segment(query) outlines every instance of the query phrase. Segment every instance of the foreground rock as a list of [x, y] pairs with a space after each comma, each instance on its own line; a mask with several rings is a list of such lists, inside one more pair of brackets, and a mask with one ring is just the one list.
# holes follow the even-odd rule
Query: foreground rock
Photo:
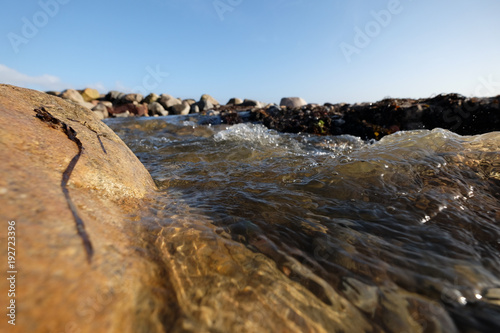
[[[16, 267], [19, 272], [16, 277], [16, 326], [8, 325], [5, 315], [0, 324], [0, 332], [65, 332], [69, 330], [83, 332], [113, 331], [138, 332], [137, 327], [146, 327], [160, 332], [158, 321], [151, 314], [158, 299], [153, 290], [142, 283], [156, 273], [157, 269], [135, 252], [127, 230], [131, 219], [125, 215], [135, 211], [145, 196], [156, 187], [147, 171], [120, 139], [89, 110], [50, 95], [6, 85], [0, 85], [0, 202], [0, 218], [2, 222], [2, 244], [6, 245], [7, 221], [16, 221]], [[4, 277], [0, 282], [0, 293], [5, 296], [10, 286]], [[63, 187], [63, 174], [67, 176], [66, 191], [74, 206], [73, 212], [70, 208]], [[68, 166], [78, 157], [73, 171], [68, 175]], [[7, 259], [7, 246], [2, 246], [1, 256]], [[76, 139], [71, 139], [69, 133], [74, 133]], [[168, 307], [163, 307], [164, 314], [168, 313]]]

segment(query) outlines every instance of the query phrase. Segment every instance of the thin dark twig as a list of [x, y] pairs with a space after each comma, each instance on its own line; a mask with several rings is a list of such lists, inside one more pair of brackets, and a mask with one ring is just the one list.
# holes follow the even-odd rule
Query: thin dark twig
[[104, 146], [100, 137], [102, 136], [99, 134], [97, 134], [97, 139], [98, 137], [99, 142], [104, 153], [107, 154], [107, 152]]
[[42, 108], [33, 110], [37, 113], [36, 117], [47, 123], [53, 128], [62, 130], [71, 141], [75, 142], [78, 148], [78, 152], [72, 159], [63, 173], [61, 184], [62, 190], [75, 221], [77, 232], [83, 243], [87, 256], [88, 263], [90, 263], [94, 252], [90, 239], [85, 229], [84, 221], [81, 219], [75, 206], [71, 199], [67, 186], [71, 174], [83, 151], [83, 146], [81, 142], [77, 137], [76, 131], [65, 123], [54, 117], [43, 107]]

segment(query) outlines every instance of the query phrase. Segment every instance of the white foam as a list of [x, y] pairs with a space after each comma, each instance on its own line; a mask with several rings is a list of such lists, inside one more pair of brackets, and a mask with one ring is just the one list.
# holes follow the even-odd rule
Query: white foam
[[214, 137], [214, 140], [217, 142], [227, 141], [246, 142], [267, 146], [277, 146], [282, 142], [280, 135], [275, 131], [267, 129], [264, 125], [244, 124], [237, 124], [217, 133]]

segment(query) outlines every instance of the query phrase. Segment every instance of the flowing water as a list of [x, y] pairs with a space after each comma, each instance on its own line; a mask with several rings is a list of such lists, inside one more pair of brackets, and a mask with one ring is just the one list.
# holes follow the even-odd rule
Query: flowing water
[[159, 187], [158, 200], [140, 220], [155, 237], [144, 242], [153, 242], [177, 289], [177, 300], [184, 315], [182, 329], [188, 331], [361, 332], [476, 332], [500, 332], [500, 132], [465, 138], [444, 130], [399, 132], [376, 142], [365, 142], [353, 136], [325, 137], [278, 133], [256, 124], [220, 125], [199, 125], [200, 118], [164, 117], [152, 119], [107, 120], [107, 124], [123, 139], [148, 169]]

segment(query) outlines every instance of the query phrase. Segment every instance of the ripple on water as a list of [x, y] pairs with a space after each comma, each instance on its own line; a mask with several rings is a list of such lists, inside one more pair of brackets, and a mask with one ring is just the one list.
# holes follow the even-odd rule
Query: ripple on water
[[[295, 307], [303, 321], [294, 330], [327, 327], [352, 331], [353, 327], [331, 326], [327, 315], [317, 319], [316, 326], [311, 326], [316, 315], [339, 311], [349, 305], [349, 318], [360, 321], [365, 329], [377, 331], [491, 331], [500, 328], [500, 308], [498, 298], [500, 270], [499, 167], [500, 133], [491, 133], [481, 136], [463, 137], [444, 130], [401, 132], [371, 144], [350, 136], [328, 137], [282, 134], [251, 124], [205, 127], [192, 124], [144, 125], [116, 123], [111, 125], [149, 169], [165, 195], [203, 217], [209, 225], [189, 224], [193, 231], [204, 227], [204, 237], [196, 238], [196, 248], [218, 249], [213, 240], [223, 241], [239, 261], [225, 264], [227, 276], [218, 282], [225, 286], [226, 280], [253, 286], [251, 299]], [[246, 276], [259, 276], [258, 281], [288, 281], [288, 286], [278, 290], [272, 282], [267, 285], [254, 284], [236, 273], [243, 266]], [[192, 249], [198, 261], [179, 265], [195, 265], [200, 269], [209, 269], [212, 256]], [[201, 276], [196, 282], [206, 294], [217, 286]], [[307, 292], [318, 301], [308, 310], [302, 307]], [[261, 263], [253, 268], [254, 255], [263, 255]], [[225, 302], [218, 298], [219, 304], [206, 305], [215, 309]], [[298, 293], [287, 300], [292, 289]], [[176, 241], [188, 246], [186, 242], [176, 237]]]

